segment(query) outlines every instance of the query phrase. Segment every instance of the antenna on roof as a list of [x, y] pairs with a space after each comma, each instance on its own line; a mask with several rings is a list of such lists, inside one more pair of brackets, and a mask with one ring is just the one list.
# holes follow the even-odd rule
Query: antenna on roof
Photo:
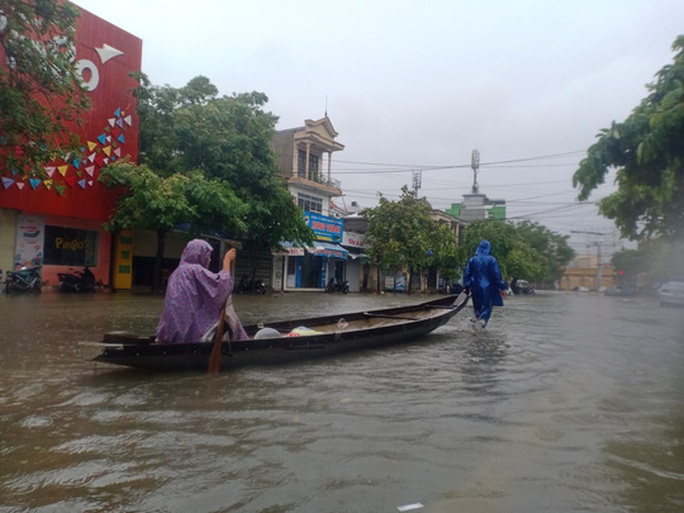
[[325, 117], [327, 117], [328, 113], [327, 108], [328, 110], [328, 97], [326, 93], [325, 98]]
[[478, 150], [474, 149], [471, 156], [471, 166], [473, 170], [474, 179], [472, 189], [472, 194], [479, 194], [479, 186], [477, 180], [477, 174], [479, 169], [480, 161], [480, 154]]

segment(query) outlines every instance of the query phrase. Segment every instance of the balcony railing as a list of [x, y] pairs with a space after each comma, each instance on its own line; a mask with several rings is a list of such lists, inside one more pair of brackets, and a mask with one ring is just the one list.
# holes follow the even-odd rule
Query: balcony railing
[[313, 173], [312, 176], [306, 177], [299, 175], [298, 178], [302, 180], [307, 180], [307, 181], [323, 185], [329, 187], [337, 189], [341, 189], [341, 182], [338, 180], [333, 178], [329, 179], [321, 174], [317, 173]]

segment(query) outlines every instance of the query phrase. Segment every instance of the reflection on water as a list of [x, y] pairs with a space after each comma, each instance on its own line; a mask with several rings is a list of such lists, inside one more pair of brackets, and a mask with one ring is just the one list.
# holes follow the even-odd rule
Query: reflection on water
[[[81, 359], [77, 343], [94, 340], [110, 329], [153, 333], [162, 305], [160, 297], [97, 294], [88, 296], [0, 296], [0, 366], [0, 512], [102, 511], [151, 512], [392, 512], [400, 505], [422, 502], [425, 512], [681, 512], [684, 508], [684, 318], [682, 309], [660, 308], [651, 298], [606, 298], [590, 294], [541, 293], [507, 300], [506, 308], [496, 310], [487, 332], [471, 332], [467, 312], [419, 343], [283, 367], [240, 369], [211, 378], [203, 374], [156, 374], [94, 365]], [[416, 301], [424, 297], [308, 294], [279, 296], [239, 296], [235, 306], [246, 323], [365, 309]]]

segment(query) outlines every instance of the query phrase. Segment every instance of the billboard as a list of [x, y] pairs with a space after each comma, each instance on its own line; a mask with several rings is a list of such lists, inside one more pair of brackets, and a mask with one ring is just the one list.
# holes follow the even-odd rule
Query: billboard
[[138, 118], [132, 90], [138, 83], [128, 75], [141, 70], [142, 40], [85, 10], [79, 8], [81, 15], [77, 22], [76, 41], [76, 63], [93, 107], [83, 116], [84, 124], [72, 130], [80, 135], [82, 155], [69, 155], [45, 165], [46, 176], [27, 178], [6, 169], [0, 169], [0, 207], [15, 209], [36, 214], [48, 214], [104, 221], [108, 218], [115, 204], [116, 196], [98, 182], [99, 171], [107, 164], [127, 156], [136, 161], [138, 144]]

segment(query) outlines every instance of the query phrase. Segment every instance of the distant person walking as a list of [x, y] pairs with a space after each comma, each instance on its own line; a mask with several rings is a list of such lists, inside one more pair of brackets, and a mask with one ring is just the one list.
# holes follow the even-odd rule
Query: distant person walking
[[491, 244], [486, 240], [482, 240], [479, 244], [475, 255], [468, 260], [464, 275], [463, 283], [465, 291], [470, 292], [474, 310], [474, 317], [471, 321], [485, 328], [491, 316], [493, 306], [503, 306], [503, 298], [504, 292], [508, 287], [502, 277], [499, 264], [496, 258], [491, 255]]

